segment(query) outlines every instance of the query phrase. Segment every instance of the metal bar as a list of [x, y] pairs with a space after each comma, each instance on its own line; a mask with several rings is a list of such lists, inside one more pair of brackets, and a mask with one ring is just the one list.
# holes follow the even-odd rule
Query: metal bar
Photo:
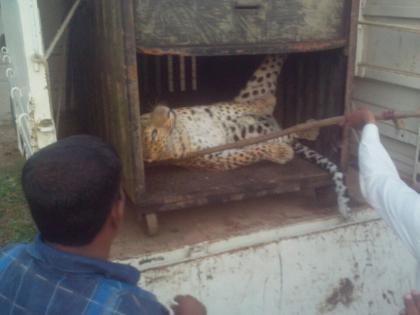
[[169, 55], [167, 58], [168, 74], [168, 88], [170, 92], [174, 92], [174, 83], [173, 66], [173, 56]]
[[193, 56], [191, 58], [191, 74], [192, 86], [192, 90], [196, 91], [197, 89], [197, 57]]
[[159, 97], [162, 93], [162, 84], [161, 61], [160, 56], [156, 56], [155, 59], [155, 69], [156, 87], [157, 92], [159, 95]]
[[81, 0], [76, 0], [60, 27], [56, 33], [47, 50], [44, 56], [44, 60], [48, 60], [57, 44], [60, 39], [71, 21], [75, 13], [81, 2]]
[[185, 56], [180, 56], [179, 59], [179, 68], [180, 74], [179, 72], [180, 84], [180, 89], [181, 91], [185, 91], [186, 89], [186, 83], [185, 74], [186, 76], [185, 69]]
[[143, 82], [142, 87], [143, 85], [143, 92], [148, 93], [150, 90], [149, 84], [150, 86], [149, 79], [149, 67], [148, 63], [149, 61], [147, 56], [145, 55], [141, 55], [140, 58], [141, 65], [142, 65], [141, 80]]

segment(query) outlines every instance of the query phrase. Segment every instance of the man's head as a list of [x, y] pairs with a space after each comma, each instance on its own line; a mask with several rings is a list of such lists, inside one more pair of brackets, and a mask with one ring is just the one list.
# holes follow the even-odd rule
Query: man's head
[[120, 189], [121, 177], [121, 163], [113, 148], [96, 137], [84, 135], [68, 137], [42, 149], [31, 157], [25, 164], [22, 174], [22, 186], [33, 218], [43, 238], [49, 242], [67, 246], [83, 246], [91, 243], [107, 223], [116, 226], [122, 215], [124, 200]]

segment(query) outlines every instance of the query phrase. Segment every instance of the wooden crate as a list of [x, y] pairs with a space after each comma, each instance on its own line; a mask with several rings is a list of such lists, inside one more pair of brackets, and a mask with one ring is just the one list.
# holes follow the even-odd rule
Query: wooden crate
[[[71, 45], [69, 80], [72, 84], [69, 93], [77, 103], [87, 131], [101, 136], [114, 145], [123, 161], [124, 185], [129, 197], [141, 214], [147, 214], [151, 226], [155, 220], [153, 213], [212, 203], [217, 203], [330, 185], [329, 175], [308, 162], [298, 159], [284, 166], [262, 163], [241, 169], [222, 173], [189, 171], [174, 167], [144, 167], [141, 148], [140, 113], [149, 111], [148, 102], [153, 95], [143, 88], [146, 74], [142, 69], [142, 61], [148, 58], [161, 62], [167, 54], [217, 59], [223, 58], [225, 65], [243, 62], [251, 73], [263, 54], [274, 53], [293, 53], [288, 60], [281, 75], [276, 118], [286, 127], [310, 118], [323, 118], [344, 113], [349, 107], [354, 62], [355, 34], [358, 0], [245, 0], [230, 1], [178, 0], [138, 0], [134, 1], [116, 0], [95, 0], [87, 3], [77, 16], [70, 35]], [[347, 155], [346, 131], [342, 133], [338, 127], [323, 131], [315, 148], [336, 161], [342, 160], [344, 167]], [[186, 95], [181, 93], [167, 97], [175, 104], [192, 104], [203, 99], [203, 95]], [[250, 77], [231, 68], [232, 76], [238, 76], [231, 85], [238, 88]], [[213, 93], [209, 90], [205, 98], [208, 102], [222, 96], [227, 97], [231, 92], [219, 93], [215, 84]]]

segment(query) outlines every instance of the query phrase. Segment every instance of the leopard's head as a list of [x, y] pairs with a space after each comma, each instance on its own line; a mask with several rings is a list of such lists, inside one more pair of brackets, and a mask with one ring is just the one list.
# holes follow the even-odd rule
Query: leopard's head
[[158, 105], [150, 114], [142, 115], [141, 123], [142, 125], [142, 139], [143, 157], [146, 162], [152, 162], [167, 158], [167, 145], [172, 131], [175, 125], [176, 116], [175, 112], [165, 105]]

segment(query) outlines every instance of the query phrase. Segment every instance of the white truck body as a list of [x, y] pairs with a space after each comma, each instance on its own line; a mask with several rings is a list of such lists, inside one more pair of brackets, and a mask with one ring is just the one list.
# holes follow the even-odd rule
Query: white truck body
[[[176, 293], [195, 295], [207, 305], [210, 314], [248, 315], [261, 314], [338, 314], [342, 315], [371, 314], [397, 314], [402, 305], [402, 295], [414, 286], [415, 261], [389, 228], [379, 219], [373, 210], [366, 207], [359, 210], [350, 221], [344, 222], [336, 215], [319, 218], [309, 218], [298, 223], [280, 225], [214, 240], [182, 245], [168, 249], [130, 255], [114, 255], [115, 260], [131, 264], [143, 271], [140, 285], [151, 290], [167, 305]], [[27, 157], [40, 148], [56, 140], [55, 121], [51, 105], [61, 101], [59, 96], [65, 82], [62, 71], [65, 49], [58, 47], [49, 63], [41, 62], [45, 49], [64, 17], [70, 2], [45, 0], [1, 0], [1, 6], [7, 49], [2, 51], [3, 61], [10, 63], [7, 72], [17, 128], [19, 147]], [[418, 110], [420, 106], [420, 2], [416, 0], [361, 0], [354, 93], [354, 106], [368, 106], [373, 109]], [[414, 183], [420, 184], [419, 139], [419, 119], [409, 119], [403, 129], [397, 130], [389, 123], [380, 123], [384, 143], [404, 176], [413, 178]]]

